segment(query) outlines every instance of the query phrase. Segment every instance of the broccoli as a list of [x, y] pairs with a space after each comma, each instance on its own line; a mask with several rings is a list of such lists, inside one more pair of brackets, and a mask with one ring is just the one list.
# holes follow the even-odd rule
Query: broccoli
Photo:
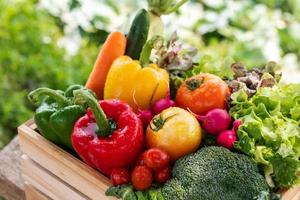
[[133, 186], [129, 184], [124, 184], [126, 185], [112, 186], [106, 191], [106, 196], [113, 196], [119, 199], [126, 200], [164, 200], [164, 199], [161, 192], [161, 187], [158, 185], [154, 185], [154, 184], [148, 189], [144, 191], [136, 191], [133, 187]]
[[212, 147], [205, 147], [194, 153], [186, 156], [178, 160], [175, 164], [173, 170], [173, 178], [164, 185], [162, 189], [162, 193], [165, 200], [245, 200], [262, 199], [260, 197], [262, 193], [267, 194], [266, 200], [271, 199], [271, 195], [267, 183], [262, 175], [260, 174], [257, 166], [251, 159], [244, 155], [234, 153], [222, 147], [210, 146]]

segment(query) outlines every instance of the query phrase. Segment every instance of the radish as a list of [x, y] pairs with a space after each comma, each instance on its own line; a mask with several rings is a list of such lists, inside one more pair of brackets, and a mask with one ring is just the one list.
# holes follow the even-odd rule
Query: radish
[[213, 109], [207, 112], [205, 116], [197, 115], [196, 116], [197, 119], [202, 122], [202, 125], [208, 134], [212, 135], [216, 135], [222, 131], [226, 130], [229, 128], [231, 120], [231, 118], [229, 114], [226, 110], [215, 108], [217, 109]]
[[141, 121], [144, 129], [147, 128], [147, 127], [151, 121], [154, 116], [153, 112], [149, 109], [146, 109], [142, 110], [139, 106], [135, 98], [135, 91], [133, 94], [133, 99], [134, 103], [137, 108], [137, 116]]
[[153, 104], [151, 109], [152, 111], [155, 115], [160, 113], [164, 110], [170, 107], [175, 107], [176, 105], [176, 104], [172, 99], [171, 101], [170, 95], [170, 91], [168, 91], [165, 98], [163, 99], [161, 99], [157, 101]]
[[223, 131], [217, 136], [217, 140], [216, 140], [218, 145], [222, 146], [228, 149], [233, 149], [233, 145], [234, 143], [237, 139], [236, 134], [236, 130], [237, 132], [238, 128], [241, 124], [241, 120], [237, 120], [235, 121], [234, 121], [232, 130], [227, 130]]
[[217, 141], [216, 139], [218, 145], [222, 146], [228, 149], [233, 149], [233, 145], [236, 140], [237, 140], [235, 132], [231, 130], [224, 130], [226, 131], [222, 131], [217, 137]]
[[242, 122], [240, 119], [238, 119], [234, 121], [233, 124], [233, 131], [236, 133], [238, 129]]
[[140, 119], [142, 123], [144, 128], [146, 128], [149, 124], [153, 117], [153, 114], [150, 109], [142, 110], [139, 109], [137, 113], [138, 118]]

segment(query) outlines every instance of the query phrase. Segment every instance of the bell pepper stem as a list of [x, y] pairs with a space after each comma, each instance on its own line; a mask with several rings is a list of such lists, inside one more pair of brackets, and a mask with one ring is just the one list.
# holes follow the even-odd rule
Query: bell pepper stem
[[39, 88], [29, 93], [28, 96], [29, 101], [35, 104], [38, 104], [41, 96], [48, 96], [52, 98], [59, 104], [64, 106], [69, 104], [68, 98], [61, 94], [58, 91], [48, 88], [41, 87], [43, 88]]
[[157, 36], [153, 36], [150, 40], [149, 39], [146, 43], [143, 48], [139, 59], [142, 67], [144, 67], [148, 65], [150, 61], [150, 57], [152, 49], [163, 44], [163, 37], [156, 35]]
[[84, 89], [78, 89], [80, 90], [76, 90], [73, 92], [76, 104], [77, 103], [83, 104], [85, 103], [90, 107], [92, 111], [96, 121], [96, 123], [98, 127], [97, 135], [103, 137], [107, 136], [111, 134], [111, 130], [110, 126], [109, 121], [106, 116], [104, 112], [100, 106], [97, 100], [88, 90]]

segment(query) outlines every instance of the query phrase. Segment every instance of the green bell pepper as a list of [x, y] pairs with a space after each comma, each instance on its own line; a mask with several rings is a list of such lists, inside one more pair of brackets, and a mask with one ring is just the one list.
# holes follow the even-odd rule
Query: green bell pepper
[[76, 105], [74, 101], [73, 92], [74, 90], [83, 89], [84, 87], [80, 85], [72, 85], [64, 92], [58, 90], [54, 90], [47, 88], [39, 88], [29, 93], [28, 98], [31, 102], [37, 105], [38, 107], [34, 116], [34, 119], [40, 133], [47, 139], [60, 146], [66, 149], [72, 150], [71, 137], [72, 130], [75, 123], [80, 117], [84, 115], [86, 111], [86, 107], [83, 105]]

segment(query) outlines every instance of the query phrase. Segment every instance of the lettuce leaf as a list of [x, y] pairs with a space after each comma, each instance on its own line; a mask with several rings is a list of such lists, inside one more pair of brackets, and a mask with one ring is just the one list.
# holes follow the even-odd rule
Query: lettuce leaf
[[262, 165], [267, 179], [272, 179], [269, 183], [274, 183], [276, 187], [283, 187], [288, 188], [300, 182], [300, 178], [296, 175], [300, 170], [300, 163], [299, 159], [300, 153], [300, 126], [299, 122], [300, 114], [300, 84], [291, 84], [284, 86], [275, 86], [271, 88], [260, 88], [254, 96], [250, 98], [247, 95], [246, 91], [240, 90], [232, 94], [232, 106], [230, 110], [231, 115], [236, 119], [241, 119], [243, 123], [237, 131], [238, 141], [234, 144], [235, 148], [252, 157], [258, 164]]
[[283, 158], [279, 156], [276, 156], [271, 159], [271, 161], [274, 172], [274, 178], [275, 184], [277, 184], [284, 188], [288, 188], [292, 185], [296, 185], [296, 184], [300, 183], [299, 177], [298, 174], [300, 170], [300, 162], [296, 160], [289, 157]]

